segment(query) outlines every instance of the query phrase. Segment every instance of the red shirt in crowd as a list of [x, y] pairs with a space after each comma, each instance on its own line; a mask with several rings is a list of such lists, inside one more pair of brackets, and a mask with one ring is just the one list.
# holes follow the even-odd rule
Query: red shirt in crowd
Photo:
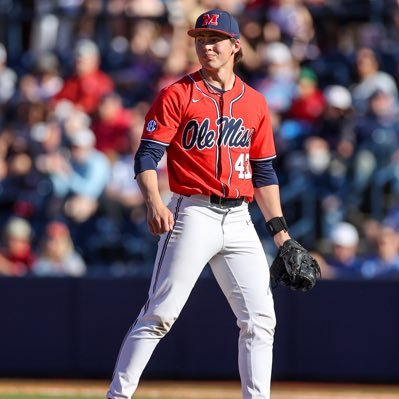
[[114, 84], [111, 78], [106, 74], [100, 70], [95, 71], [81, 76], [75, 75], [66, 80], [62, 88], [53, 98], [53, 102], [55, 103], [63, 99], [69, 100], [77, 106], [81, 108], [86, 112], [90, 114], [96, 111], [97, 107], [102, 96], [114, 90]]
[[323, 93], [318, 89], [308, 96], [304, 97], [299, 97], [294, 99], [290, 109], [288, 115], [291, 118], [309, 122], [312, 123], [320, 116], [324, 109], [325, 105], [325, 99]]
[[92, 126], [92, 129], [96, 137], [96, 148], [104, 153], [116, 152], [119, 153], [125, 153], [130, 150], [129, 130], [132, 123], [132, 116], [131, 111], [121, 108], [112, 119], [100, 119], [95, 120]]
[[36, 256], [32, 250], [30, 243], [28, 241], [24, 242], [22, 240], [18, 240], [21, 242], [17, 244], [16, 249], [10, 248], [4, 248], [0, 250], [0, 260], [2, 263], [2, 268], [0, 268], [0, 275], [5, 272], [6, 275], [15, 276], [21, 276], [25, 274], [31, 270], [33, 264], [36, 259]]

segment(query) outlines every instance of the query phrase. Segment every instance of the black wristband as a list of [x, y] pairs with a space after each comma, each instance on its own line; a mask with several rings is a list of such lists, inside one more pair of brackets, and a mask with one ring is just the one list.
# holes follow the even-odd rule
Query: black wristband
[[288, 231], [288, 227], [285, 219], [282, 215], [281, 217], [275, 217], [266, 222], [266, 227], [268, 231], [272, 237], [278, 233], [279, 232], [283, 230], [287, 232]]

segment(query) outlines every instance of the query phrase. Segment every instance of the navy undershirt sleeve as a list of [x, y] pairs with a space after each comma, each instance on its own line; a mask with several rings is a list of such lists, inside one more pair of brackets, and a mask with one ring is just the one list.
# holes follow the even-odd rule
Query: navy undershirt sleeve
[[250, 161], [252, 170], [252, 179], [254, 187], [257, 188], [261, 187], [275, 184], [279, 184], [277, 176], [271, 160], [264, 160], [262, 161]]
[[156, 170], [157, 166], [163, 155], [165, 151], [166, 147], [160, 144], [149, 141], [142, 140], [138, 149], [136, 153], [135, 158], [134, 166], [135, 176], [140, 173], [146, 170], [152, 169]]

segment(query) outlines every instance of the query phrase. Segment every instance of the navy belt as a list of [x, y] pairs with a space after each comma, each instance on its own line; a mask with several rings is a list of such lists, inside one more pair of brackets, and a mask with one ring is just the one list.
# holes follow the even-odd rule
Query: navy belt
[[242, 205], [245, 199], [245, 197], [233, 198], [226, 198], [220, 197], [215, 194], [211, 194], [210, 197], [210, 203], [219, 205], [223, 207], [236, 207]]

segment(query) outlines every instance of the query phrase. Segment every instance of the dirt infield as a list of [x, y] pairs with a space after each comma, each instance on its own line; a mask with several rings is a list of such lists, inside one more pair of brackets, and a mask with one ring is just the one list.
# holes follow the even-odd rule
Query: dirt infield
[[[335, 384], [293, 383], [275, 382], [272, 386], [272, 399], [399, 399], [399, 386], [383, 385], [357, 385]], [[179, 381], [143, 381], [137, 391], [137, 396], [148, 398], [163, 398], [167, 397], [179, 399], [241, 399], [240, 387], [238, 382], [230, 381], [195, 382]], [[38, 394], [56, 397], [60, 395], [81, 396], [93, 396], [104, 397], [107, 387], [107, 382], [101, 381], [67, 381], [53, 380], [49, 381], [37, 380], [0, 380], [0, 394]]]

